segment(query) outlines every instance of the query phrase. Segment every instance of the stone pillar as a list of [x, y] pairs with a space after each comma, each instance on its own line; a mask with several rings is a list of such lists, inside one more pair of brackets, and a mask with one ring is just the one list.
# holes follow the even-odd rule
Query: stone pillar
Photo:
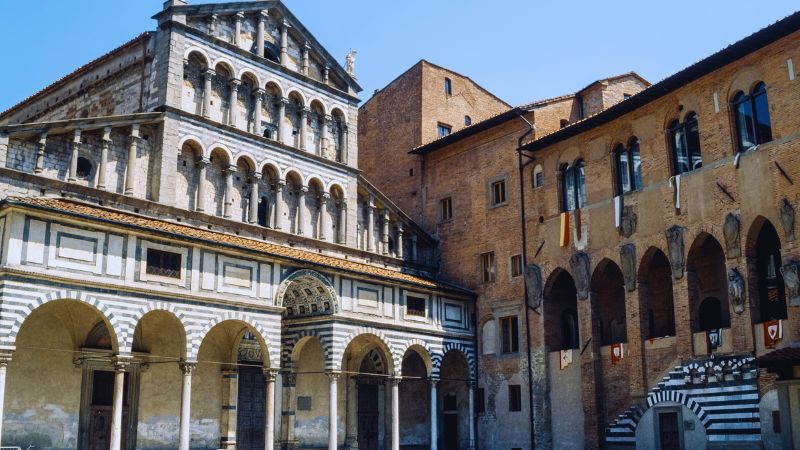
[[282, 229], [283, 199], [283, 191], [285, 184], [282, 180], [278, 180], [275, 187], [275, 198], [274, 207], [275, 215], [273, 223], [273, 228], [278, 230]]
[[303, 75], [308, 76], [309, 65], [310, 57], [309, 59], [310, 44], [307, 42], [304, 43], [302, 58], [303, 58], [302, 65], [302, 73]]
[[[625, 291], [627, 349], [628, 355], [626, 355], [628, 365], [630, 378], [629, 387], [631, 397], [637, 400], [643, 399], [647, 391], [647, 385], [646, 376], [644, 368], [644, 342], [642, 339], [642, 333], [646, 326], [646, 321], [640, 309], [639, 296], [639, 289], [632, 291]], [[623, 364], [627, 361], [623, 359]]]
[[183, 375], [182, 380], [181, 401], [179, 433], [179, 450], [189, 450], [190, 446], [190, 422], [191, 418], [190, 414], [191, 398], [192, 374], [197, 365], [197, 363], [183, 362], [179, 365]]
[[437, 388], [438, 379], [430, 379], [431, 390], [430, 395], [431, 400], [430, 421], [430, 450], [438, 450], [438, 429]]
[[71, 144], [71, 154], [69, 170], [68, 179], [69, 182], [73, 182], [77, 181], [77, 167], [79, 155], [81, 144], [81, 129], [75, 129], [73, 136], [73, 140]]
[[367, 205], [367, 213], [368, 215], [366, 229], [367, 246], [366, 250], [369, 252], [375, 251], [373, 239], [374, 225], [374, 200], [370, 195]]
[[203, 99], [203, 104], [202, 113], [203, 117], [210, 118], [211, 104], [212, 82], [213, 78], [216, 74], [212, 68], [208, 68], [203, 72], [204, 78]]
[[310, 111], [310, 108], [306, 107], [301, 110], [300, 131], [299, 148], [306, 151], [308, 150], [308, 141], [307, 136], [308, 130], [307, 123], [308, 119], [308, 115]]
[[347, 164], [348, 162], [348, 155], [349, 145], [348, 147], [349, 133], [347, 125], [342, 125], [342, 137], [340, 155], [340, 162]]
[[346, 237], [347, 235], [346, 228], [347, 206], [345, 201], [341, 200], [339, 203], [339, 221], [337, 230], [338, 236], [337, 242], [341, 244], [346, 244]]
[[34, 174], [41, 174], [43, 170], [44, 161], [46, 144], [47, 138], [47, 132], [40, 134], [37, 146], [36, 160], [35, 163]]
[[411, 260], [415, 262], [419, 261], [418, 260], [418, 253], [417, 236], [416, 234], [412, 234], [411, 238], [412, 242], [411, 251]]
[[404, 256], [404, 248], [403, 250], [404, 242], [404, 230], [402, 222], [398, 222], [397, 227], [397, 232], [396, 253], [396, 257], [402, 259]]
[[350, 450], [358, 450], [358, 391], [356, 383], [356, 378], [352, 376], [347, 376], [346, 380], [347, 392], [346, 421], [346, 434], [345, 449]]
[[265, 388], [266, 396], [266, 411], [265, 434], [265, 450], [273, 450], [275, 441], [275, 388], [276, 372], [272, 369], [264, 369], [264, 375], [266, 384]]
[[241, 25], [244, 18], [244, 12], [237, 12], [234, 16], [234, 28], [233, 45], [239, 47], [241, 43]]
[[326, 114], [322, 120], [321, 139], [320, 152], [320, 156], [324, 156], [328, 153], [330, 142], [329, 132], [329, 128], [332, 117]]
[[468, 416], [469, 442], [468, 449], [475, 449], [475, 424], [474, 401], [475, 391], [476, 387], [473, 382], [469, 382], [468, 399]]
[[286, 98], [281, 98], [279, 102], [278, 109], [277, 137], [277, 141], [281, 143], [286, 144], [287, 135], [284, 122], [285, 122], [286, 106], [290, 101]]
[[258, 88], [254, 93], [255, 102], [253, 114], [253, 124], [251, 132], [260, 136], [263, 134], [261, 130], [262, 114], [262, 110], [263, 96], [266, 92], [264, 89]]
[[330, 78], [330, 66], [326, 65], [324, 66], [323, 75], [323, 83], [327, 85], [329, 84]]
[[259, 57], [264, 57], [265, 26], [265, 23], [267, 11], [259, 11], [257, 19], [256, 48], [256, 52]]
[[337, 450], [338, 444], [338, 385], [337, 381], [340, 375], [338, 372], [326, 372], [330, 382], [329, 391], [329, 419], [328, 442], [328, 450]]
[[111, 135], [112, 127], [105, 127], [104, 130], [102, 139], [100, 161], [97, 176], [97, 188], [103, 190], [107, 190], [106, 177], [108, 154], [112, 142], [111, 139]]
[[280, 64], [285, 67], [287, 67], [289, 62], [288, 51], [288, 30], [290, 26], [288, 22], [284, 20], [282, 24], [281, 30], [280, 45]]
[[298, 197], [298, 201], [296, 217], [296, 234], [301, 235], [305, 235], [305, 213], [304, 215], [305, 207], [305, 195], [308, 191], [308, 188], [304, 186], [301, 186], [297, 193]]
[[600, 448], [600, 439], [605, 425], [599, 416], [603, 413], [598, 400], [598, 391], [602, 392], [603, 387], [599, 384], [601, 380], [600, 356], [600, 338], [597, 320], [593, 320], [593, 307], [596, 303], [596, 294], [591, 292], [588, 299], [577, 301], [580, 343], [580, 347], [584, 349], [583, 353], [573, 352], [574, 357], [580, 365], [581, 373], [580, 388], [583, 393], [583, 408], [584, 412], [583, 433], [585, 437], [585, 448], [590, 449]]
[[240, 80], [234, 78], [230, 80], [230, 102], [228, 124], [233, 127], [238, 127], [237, 120], [238, 122], [238, 88], [241, 84], [241, 80]]
[[320, 197], [320, 206], [319, 210], [320, 218], [320, 228], [318, 234], [318, 238], [321, 240], [326, 240], [327, 232], [330, 227], [329, 213], [328, 208], [328, 204], [330, 200], [330, 196], [327, 192], [323, 192]]
[[231, 164], [228, 168], [223, 171], [225, 184], [224, 200], [223, 213], [223, 217], [228, 218], [232, 218], [233, 190], [233, 174], [237, 171], [237, 167]]
[[205, 212], [206, 200], [206, 170], [211, 161], [207, 158], [199, 157], [197, 161], [198, 172], [197, 191], [197, 196], [195, 206], [196, 211], [201, 212]]
[[249, 205], [249, 222], [253, 224], [258, 224], [259, 191], [259, 181], [261, 177], [260, 173], [255, 172], [251, 174], [250, 196]]
[[121, 450], [124, 444], [122, 441], [123, 432], [122, 419], [123, 413], [124, 375], [129, 362], [126, 358], [122, 358], [118, 357], [114, 362], [114, 388], [112, 406], [112, 423], [110, 439], [110, 450]]
[[124, 193], [126, 195], [133, 195], [134, 193], [137, 167], [137, 163], [138, 143], [140, 138], [139, 133], [139, 124], [134, 124], [131, 131], [129, 148], [128, 153], [127, 166]]
[[236, 410], [238, 402], [238, 372], [235, 370], [222, 370], [222, 406], [220, 426], [220, 432], [221, 448], [227, 450], [235, 450], [236, 446], [237, 414]]
[[[677, 280], [673, 278], [672, 282], [673, 292], [674, 318], [676, 340], [677, 358], [682, 359], [690, 358], [694, 355], [693, 348], [693, 339], [691, 327], [691, 322], [688, 275], [685, 271], [683, 277]], [[726, 307], [729, 305], [722, 305]]]
[[4, 402], [6, 382], [7, 371], [7, 367], [10, 362], [13, 354], [9, 351], [2, 351], [0, 354], [0, 441], [2, 441], [3, 434], [2, 432], [2, 428], [4, 416]]
[[381, 238], [382, 244], [382, 253], [386, 256], [389, 252], [389, 216], [388, 209], [384, 209], [383, 213], [382, 228]]
[[397, 377], [394, 377], [390, 380], [391, 384], [391, 450], [400, 450], [399, 410], [399, 384], [401, 379]]

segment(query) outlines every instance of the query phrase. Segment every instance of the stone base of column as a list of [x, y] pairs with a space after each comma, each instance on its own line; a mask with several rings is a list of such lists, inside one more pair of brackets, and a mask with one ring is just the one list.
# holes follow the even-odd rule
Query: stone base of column
[[347, 437], [345, 443], [345, 449], [348, 450], [358, 450], [358, 444], [357, 437], [354, 437], [350, 436], [352, 437]]
[[291, 441], [282, 441], [280, 442], [280, 446], [281, 450], [298, 450], [299, 448], [299, 441], [295, 440]]

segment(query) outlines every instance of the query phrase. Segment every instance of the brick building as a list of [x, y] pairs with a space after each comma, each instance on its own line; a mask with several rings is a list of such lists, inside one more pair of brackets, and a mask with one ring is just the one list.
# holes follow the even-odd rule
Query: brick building
[[[731, 448], [796, 448], [800, 442], [800, 418], [795, 410], [798, 327], [798, 259], [795, 224], [798, 129], [797, 115], [800, 14], [794, 14], [651, 86], [633, 73], [596, 82], [577, 93], [513, 108], [410, 151], [422, 158], [420, 224], [438, 240], [441, 277], [477, 292], [478, 378], [476, 389], [478, 444], [480, 448]], [[519, 164], [516, 150], [522, 141], [525, 242], [523, 257]], [[360, 146], [362, 158], [385, 154], [387, 147]]]

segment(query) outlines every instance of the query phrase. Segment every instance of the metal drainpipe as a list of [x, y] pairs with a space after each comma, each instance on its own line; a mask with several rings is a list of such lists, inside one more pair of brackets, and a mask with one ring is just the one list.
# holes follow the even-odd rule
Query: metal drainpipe
[[[519, 137], [517, 151], [518, 155], [519, 177], [520, 201], [521, 232], [522, 244], [522, 258], [523, 272], [527, 266], [527, 241], [526, 222], [524, 188], [524, 169], [528, 162], [523, 163], [523, 156], [522, 143], [525, 138], [535, 131], [535, 127], [524, 116], [522, 110], [518, 110], [518, 117], [522, 119], [528, 127], [528, 130]], [[530, 446], [532, 450], [536, 448], [535, 443], [534, 409], [533, 392], [531, 342], [531, 337], [529, 316], [527, 284], [523, 282], [524, 287], [523, 306], [525, 313], [526, 341], [529, 398]]]

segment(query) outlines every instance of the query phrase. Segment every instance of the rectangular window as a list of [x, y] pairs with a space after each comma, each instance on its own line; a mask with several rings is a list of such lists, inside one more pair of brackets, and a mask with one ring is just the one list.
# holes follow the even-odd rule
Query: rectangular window
[[408, 296], [406, 298], [406, 314], [412, 316], [425, 317], [426, 313], [426, 300], [423, 298]]
[[516, 316], [510, 316], [508, 317], [504, 317], [500, 319], [501, 323], [502, 343], [502, 353], [515, 353], [519, 351], [518, 324], [518, 320]]
[[181, 254], [148, 248], [146, 259], [146, 273], [152, 275], [174, 278], [181, 278]]
[[439, 219], [441, 222], [446, 221], [452, 219], [452, 197], [446, 197], [441, 199], [440, 198], [439, 207]]
[[509, 411], [514, 412], [521, 411], [521, 385], [508, 385], [508, 391]]
[[491, 202], [491, 206], [498, 206], [506, 203], [507, 199], [506, 190], [506, 184], [505, 180], [500, 180], [492, 183], [490, 188]]
[[484, 283], [493, 282], [495, 281], [495, 260], [493, 252], [481, 254], [481, 264], [482, 280]]
[[449, 125], [442, 124], [438, 124], [438, 138], [442, 138], [450, 134], [452, 129]]
[[523, 270], [522, 263], [522, 259], [521, 255], [513, 255], [511, 258], [511, 277], [517, 277], [521, 275]]
[[485, 399], [484, 401], [485, 393], [484, 388], [478, 388], [476, 391], [476, 412], [479, 414], [485, 413]]
[[452, 94], [452, 82], [449, 78], [445, 78], [444, 81], [444, 91], [447, 96], [451, 96]]

